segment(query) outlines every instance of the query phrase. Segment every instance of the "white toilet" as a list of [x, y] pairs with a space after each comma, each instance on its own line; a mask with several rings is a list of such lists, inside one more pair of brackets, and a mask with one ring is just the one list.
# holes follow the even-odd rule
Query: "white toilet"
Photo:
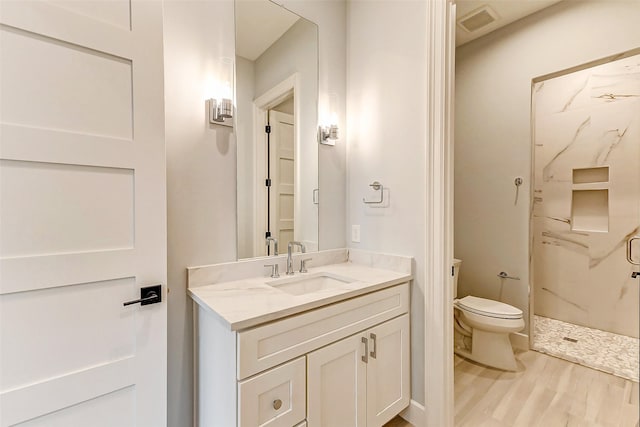
[[457, 300], [458, 278], [461, 260], [454, 259], [454, 324], [456, 331], [466, 337], [471, 337], [470, 349], [462, 345], [456, 345], [454, 349], [455, 353], [461, 356], [489, 366], [509, 371], [517, 371], [517, 365], [509, 337], [509, 333], [521, 331], [524, 327], [523, 313], [520, 309], [504, 303], [487, 299], [469, 296]]

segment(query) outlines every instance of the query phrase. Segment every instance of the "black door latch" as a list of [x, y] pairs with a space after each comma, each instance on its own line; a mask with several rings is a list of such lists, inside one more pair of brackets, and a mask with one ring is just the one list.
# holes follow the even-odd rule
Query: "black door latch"
[[161, 298], [162, 291], [161, 290], [161, 285], [153, 285], [155, 286], [142, 287], [140, 290], [140, 299], [124, 302], [123, 305], [126, 306], [134, 304], [139, 303], [143, 306], [146, 305], [158, 303], [162, 301]]

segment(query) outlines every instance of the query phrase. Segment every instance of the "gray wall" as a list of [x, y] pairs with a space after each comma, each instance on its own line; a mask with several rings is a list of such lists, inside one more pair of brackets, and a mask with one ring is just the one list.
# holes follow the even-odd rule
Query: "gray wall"
[[[424, 380], [424, 323], [425, 267], [426, 193], [424, 189], [427, 136], [426, 126], [427, 88], [426, 1], [354, 1], [349, 3], [348, 40], [349, 53], [347, 70], [348, 80], [348, 225], [347, 236], [351, 236], [351, 225], [361, 225], [361, 243], [350, 242], [349, 247], [387, 253], [411, 256], [415, 258], [414, 278], [411, 297], [411, 339], [412, 399], [421, 404], [425, 403]], [[376, 196], [369, 191], [369, 184], [376, 180], [384, 184], [386, 202], [380, 207], [370, 207], [362, 202], [363, 197], [371, 199]]]
[[222, 34], [229, 34], [233, 37], [233, 1], [167, 1], [164, 6], [165, 26], [165, 115], [167, 162], [168, 238], [168, 377], [168, 425], [172, 427], [192, 426], [193, 389], [192, 320], [191, 300], [186, 293], [186, 266], [236, 260], [236, 150], [231, 128], [209, 125], [205, 103], [207, 80], [216, 74], [215, 65], [221, 56], [234, 58], [233, 38], [226, 42], [210, 43]]
[[255, 157], [253, 128], [254, 124], [253, 107], [253, 101], [255, 97], [255, 66], [254, 62], [236, 55], [236, 115], [234, 122], [236, 137], [236, 141], [240, 141], [237, 146], [238, 168], [243, 171], [237, 177], [238, 194], [237, 205], [238, 223], [238, 245], [237, 252], [238, 258], [245, 258], [254, 252], [253, 246], [255, 233], [254, 214], [254, 198], [252, 190], [256, 180], [254, 166]]

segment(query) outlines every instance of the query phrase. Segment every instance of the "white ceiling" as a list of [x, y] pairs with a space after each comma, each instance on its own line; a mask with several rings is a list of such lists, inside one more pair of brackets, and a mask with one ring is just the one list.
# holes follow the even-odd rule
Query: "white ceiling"
[[262, 53], [285, 33], [300, 17], [289, 11], [267, 0], [236, 0], [235, 18], [236, 22], [236, 55], [255, 61]]
[[561, 1], [562, 0], [491, 0], [487, 1], [471, 0], [457, 0], [457, 22], [486, 5], [488, 5], [497, 15], [499, 19], [471, 33], [463, 29], [458, 24], [456, 27], [456, 47], [485, 35], [499, 28], [507, 25], [515, 21]]

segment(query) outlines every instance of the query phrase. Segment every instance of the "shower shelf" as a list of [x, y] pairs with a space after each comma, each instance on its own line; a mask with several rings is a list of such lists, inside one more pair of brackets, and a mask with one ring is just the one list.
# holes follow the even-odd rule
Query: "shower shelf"
[[609, 189], [609, 182], [593, 182], [591, 183], [582, 183], [578, 184], [574, 183], [572, 187], [573, 191], [577, 191], [600, 190], [604, 190]]
[[572, 192], [572, 208], [571, 229], [574, 231], [597, 232], [609, 232], [609, 191], [607, 188], [591, 189], [574, 189]]
[[610, 178], [609, 171], [609, 166], [603, 166], [601, 167], [581, 168], [573, 169], [572, 174], [571, 215], [571, 231], [597, 232], [609, 232], [609, 182]]
[[573, 169], [572, 176], [572, 182], [575, 184], [585, 184], [603, 182], [608, 182], [610, 178], [609, 177], [609, 166], [600, 166], [602, 167], [579, 168]]

